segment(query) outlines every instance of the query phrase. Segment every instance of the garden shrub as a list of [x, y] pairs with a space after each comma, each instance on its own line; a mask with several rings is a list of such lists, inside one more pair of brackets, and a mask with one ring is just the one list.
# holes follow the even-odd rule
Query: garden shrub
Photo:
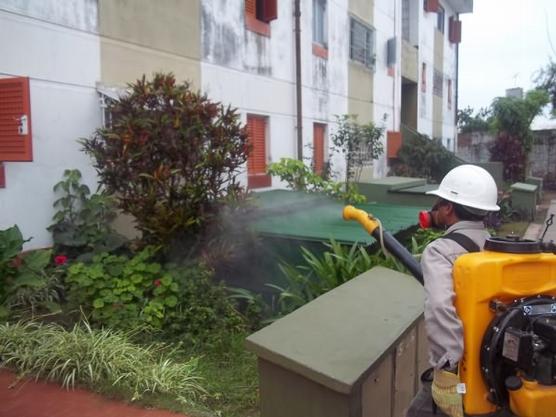
[[62, 194], [53, 204], [57, 211], [53, 217], [54, 223], [47, 228], [52, 234], [56, 252], [64, 255], [81, 259], [90, 259], [93, 253], [112, 252], [122, 247], [125, 242], [125, 238], [114, 231], [110, 224], [116, 218], [115, 200], [104, 191], [92, 194], [87, 186], [81, 183], [81, 173], [78, 169], [64, 171], [64, 178], [53, 187], [53, 191]]
[[397, 175], [415, 177], [420, 177], [430, 179], [438, 183], [451, 169], [458, 165], [457, 161], [453, 153], [449, 151], [444, 147], [439, 139], [430, 139], [427, 135], [416, 134], [407, 137], [404, 141], [398, 153], [398, 161], [392, 168], [392, 174]]
[[326, 180], [311, 170], [304, 162], [289, 158], [281, 158], [279, 162], [270, 164], [267, 169], [268, 173], [274, 176], [278, 176], [281, 180], [288, 183], [288, 187], [295, 191], [317, 192], [322, 193], [334, 198], [354, 204], [359, 203], [364, 203], [366, 200], [365, 196], [359, 193], [355, 184], [351, 183], [344, 184], [330, 180]]
[[25, 241], [18, 227], [14, 226], [5, 230], [0, 230], [0, 319], [5, 319], [11, 315], [22, 313], [26, 310], [30, 310], [31, 315], [40, 312], [57, 312], [60, 308], [59, 303], [63, 293], [60, 276], [60, 270], [52, 266], [52, 250], [36, 250], [22, 253], [23, 245]]
[[170, 272], [175, 278], [179, 286], [179, 302], [173, 315], [167, 322], [166, 330], [170, 333], [171, 337], [178, 338], [187, 345], [208, 348], [217, 348], [228, 343], [232, 335], [245, 330], [245, 322], [235, 308], [233, 301], [228, 298], [228, 294], [224, 285], [214, 283], [212, 271], [202, 265], [194, 264], [186, 267], [180, 267], [174, 266], [170, 268]]
[[90, 313], [91, 322], [115, 328], [131, 328], [142, 325], [161, 329], [165, 320], [176, 309], [179, 289], [178, 285], [170, 274], [163, 272], [160, 264], [150, 261], [154, 253], [153, 247], [147, 247], [130, 259], [124, 256], [111, 255], [107, 253], [94, 256], [92, 262], [88, 264], [78, 262], [69, 267], [66, 281], [69, 287], [68, 298], [70, 304], [81, 307], [86, 313]]
[[247, 131], [241, 124], [238, 112], [234, 109], [212, 101], [206, 96], [192, 90], [189, 83], [178, 84], [172, 74], [155, 74], [152, 80], [141, 79], [130, 85], [131, 94], [109, 105], [113, 121], [110, 127], [97, 130], [91, 138], [83, 140], [84, 151], [92, 156], [101, 181], [116, 199], [120, 208], [134, 217], [138, 228], [147, 242], [166, 245], [182, 235], [196, 235], [217, 216], [220, 203], [223, 199], [233, 200], [241, 198], [243, 191], [236, 178], [244, 168], [249, 149]]

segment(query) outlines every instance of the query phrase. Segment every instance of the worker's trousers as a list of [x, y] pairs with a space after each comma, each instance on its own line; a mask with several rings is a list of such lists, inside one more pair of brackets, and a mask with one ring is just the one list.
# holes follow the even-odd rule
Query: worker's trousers
[[421, 387], [417, 394], [411, 402], [406, 414], [406, 417], [449, 417], [444, 413], [435, 407], [434, 404], [431, 391], [432, 379], [432, 372], [426, 370], [421, 377]]

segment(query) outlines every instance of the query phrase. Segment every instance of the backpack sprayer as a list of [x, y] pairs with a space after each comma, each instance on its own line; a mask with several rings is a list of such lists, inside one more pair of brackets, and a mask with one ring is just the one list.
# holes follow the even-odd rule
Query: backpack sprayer
[[[489, 238], [485, 244], [484, 251], [462, 255], [455, 262], [453, 272], [456, 311], [463, 324], [465, 350], [459, 368], [460, 381], [466, 384], [466, 392], [463, 397], [465, 415], [484, 415], [506, 410], [518, 417], [556, 417], [556, 245], [552, 242], [494, 238]], [[393, 255], [398, 258], [419, 281], [423, 283], [420, 265], [413, 257], [390, 233], [383, 231], [379, 221], [364, 211], [347, 205], [342, 213], [345, 220], [356, 220]], [[552, 215], [548, 220], [542, 239], [553, 220]]]

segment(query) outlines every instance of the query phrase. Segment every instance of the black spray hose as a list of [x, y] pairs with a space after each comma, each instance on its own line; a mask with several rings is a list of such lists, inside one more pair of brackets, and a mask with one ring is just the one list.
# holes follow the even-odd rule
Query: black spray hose
[[[384, 231], [382, 235], [384, 247], [397, 259], [398, 259], [421, 284], [424, 285], [423, 275], [420, 263], [415, 258], [390, 232]], [[380, 243], [380, 232], [381, 228], [380, 227], [373, 231], [372, 236]]]
[[404, 246], [388, 232], [383, 230], [380, 221], [365, 211], [351, 206], [346, 206], [343, 210], [343, 216], [344, 220], [355, 220], [361, 224], [365, 230], [377, 240], [389, 252], [401, 262], [423, 286], [424, 282], [420, 264]]

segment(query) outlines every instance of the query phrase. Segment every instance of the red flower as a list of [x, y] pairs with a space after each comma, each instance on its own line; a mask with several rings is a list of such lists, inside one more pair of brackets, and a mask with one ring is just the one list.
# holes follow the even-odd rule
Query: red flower
[[58, 266], [66, 264], [68, 259], [67, 256], [63, 255], [59, 255], [54, 258], [54, 261], [57, 266]]
[[156, 287], [159, 287], [161, 284], [161, 280], [159, 279], [157, 279], [153, 281], [153, 285]]

